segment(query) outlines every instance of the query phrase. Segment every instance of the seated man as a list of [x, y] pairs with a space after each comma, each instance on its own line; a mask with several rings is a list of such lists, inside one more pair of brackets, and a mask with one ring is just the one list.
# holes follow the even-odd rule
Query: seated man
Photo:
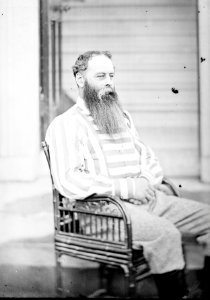
[[[63, 114], [54, 119], [47, 130], [46, 139], [49, 146], [52, 172], [56, 188], [65, 196], [74, 199], [80, 199], [94, 193], [118, 196], [125, 204], [132, 220], [134, 246], [143, 245], [144, 253], [156, 281], [160, 297], [171, 299], [181, 299], [185, 292], [183, 274], [184, 264], [181, 239], [185, 234], [194, 236], [205, 248], [205, 272], [210, 276], [209, 270], [210, 254], [210, 206], [192, 200], [182, 199], [169, 195], [162, 190], [162, 183], [163, 173], [158, 161], [151, 149], [140, 140], [129, 113], [123, 110], [115, 90], [114, 81], [115, 72], [110, 53], [101, 51], [90, 51], [79, 56], [73, 67], [73, 71], [79, 92], [77, 103]], [[166, 294], [169, 289], [170, 294]]]

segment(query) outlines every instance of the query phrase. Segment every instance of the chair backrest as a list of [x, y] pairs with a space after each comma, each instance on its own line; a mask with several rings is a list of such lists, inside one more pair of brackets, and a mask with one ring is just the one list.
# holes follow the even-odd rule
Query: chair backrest
[[51, 170], [50, 157], [49, 147], [46, 141], [42, 141], [42, 147], [44, 151], [45, 156], [47, 161], [50, 173], [50, 174], [52, 185], [54, 188], [54, 183], [52, 174]]

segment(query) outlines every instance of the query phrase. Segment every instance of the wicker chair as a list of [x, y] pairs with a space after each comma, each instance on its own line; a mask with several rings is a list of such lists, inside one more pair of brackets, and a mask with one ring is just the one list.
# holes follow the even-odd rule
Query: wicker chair
[[[110, 268], [120, 268], [124, 271], [127, 287], [127, 296], [134, 296], [136, 293], [137, 282], [151, 275], [149, 267], [143, 255], [143, 247], [137, 250], [132, 247], [132, 224], [123, 202], [116, 198], [105, 195], [92, 195], [82, 200], [77, 200], [72, 203], [58, 192], [54, 185], [53, 179], [51, 171], [50, 158], [48, 146], [44, 140], [42, 145], [49, 166], [53, 193], [54, 218], [55, 232], [54, 236], [56, 257], [57, 275], [57, 291], [60, 296], [62, 293], [62, 281], [60, 256], [67, 255], [99, 263], [102, 278]], [[168, 185], [176, 196], [179, 196], [179, 192], [170, 180], [165, 178], [163, 182]], [[100, 293], [105, 293], [109, 286], [107, 280], [105, 285], [94, 294], [99, 297]], [[112, 213], [110, 213], [109, 207], [111, 207]]]

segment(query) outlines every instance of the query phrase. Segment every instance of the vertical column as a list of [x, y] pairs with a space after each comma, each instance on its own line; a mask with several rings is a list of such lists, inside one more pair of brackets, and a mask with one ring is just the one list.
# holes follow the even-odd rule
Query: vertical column
[[199, 49], [199, 75], [200, 97], [200, 132], [201, 154], [201, 180], [204, 182], [210, 182], [210, 127], [210, 4], [208, 0], [198, 0], [198, 27]]
[[39, 109], [39, 0], [0, 0], [0, 46], [0, 137], [0, 180], [31, 180], [35, 178], [37, 174], [39, 163], [40, 146]]

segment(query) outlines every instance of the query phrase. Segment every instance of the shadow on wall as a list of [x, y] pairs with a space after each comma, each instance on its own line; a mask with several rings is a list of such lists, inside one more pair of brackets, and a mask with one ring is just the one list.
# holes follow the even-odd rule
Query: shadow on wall
[[47, 98], [40, 89], [40, 125], [41, 137], [42, 141], [45, 137], [45, 134], [48, 126], [51, 120], [58, 115], [62, 114], [64, 112], [75, 104], [76, 100], [72, 97], [64, 90], [63, 89], [60, 97], [59, 102], [59, 103], [54, 105], [50, 108], [48, 96]]
[[70, 96], [69, 95], [65, 90], [62, 90], [62, 92], [60, 104], [57, 109], [57, 115], [59, 115], [63, 113], [64, 112], [75, 104], [75, 100]]

